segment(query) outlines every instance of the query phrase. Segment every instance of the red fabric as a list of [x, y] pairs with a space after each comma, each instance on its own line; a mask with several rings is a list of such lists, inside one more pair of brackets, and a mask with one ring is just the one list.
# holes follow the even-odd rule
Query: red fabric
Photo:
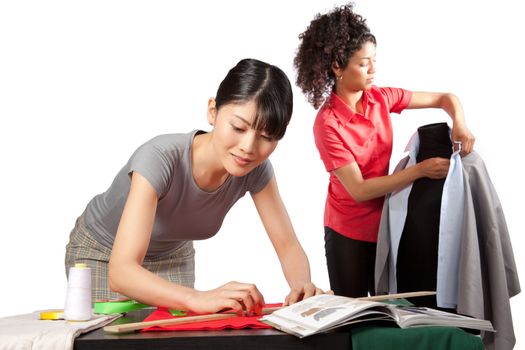
[[[220, 320], [215, 320], [167, 326], [155, 326], [143, 329], [144, 332], [151, 331], [167, 331], [165, 330], [176, 331], [203, 330], [241, 329], [245, 328], [258, 329], [271, 329], [272, 327], [257, 320], [262, 316], [239, 316]], [[146, 321], [152, 321], [157, 320], [181, 318], [181, 316], [172, 316], [166, 308], [159, 308], [143, 320]], [[265, 307], [273, 307], [280, 306], [283, 304], [266, 304]], [[187, 313], [189, 314], [186, 316], [195, 316], [196, 314]]]
[[353, 239], [373, 242], [377, 242], [377, 235], [383, 202], [383, 197], [361, 202], [352, 198], [332, 171], [354, 162], [358, 165], [364, 179], [388, 175], [388, 170], [392, 147], [393, 135], [390, 117], [390, 112], [399, 113], [405, 109], [409, 103], [412, 95], [411, 91], [395, 88], [382, 88], [374, 86], [369, 90], [364, 91], [362, 105], [364, 114], [356, 113], [337, 95], [333, 92], [318, 113], [314, 125], [314, 136], [316, 145], [326, 169], [330, 174], [330, 178], [324, 216], [324, 224], [337, 232]]

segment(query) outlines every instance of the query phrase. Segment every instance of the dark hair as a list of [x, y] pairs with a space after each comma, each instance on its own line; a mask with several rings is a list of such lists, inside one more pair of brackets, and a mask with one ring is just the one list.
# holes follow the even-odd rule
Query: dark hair
[[256, 104], [257, 112], [253, 123], [253, 127], [258, 130], [263, 130], [271, 137], [277, 140], [281, 139], [284, 135], [292, 114], [293, 106], [293, 96], [290, 81], [282, 70], [277, 67], [255, 59], [243, 59], [237, 63], [237, 65], [230, 70], [219, 86], [216, 96], [216, 107], [217, 109], [226, 104], [247, 102], [253, 99]]
[[308, 101], [317, 109], [331, 92], [335, 83], [335, 77], [332, 70], [332, 64], [336, 63], [343, 69], [347, 66], [349, 58], [367, 42], [376, 44], [376, 40], [367, 25], [363, 17], [353, 12], [353, 3], [351, 3], [337, 8], [323, 15], [317, 14], [305, 31], [298, 36], [301, 42], [294, 59], [294, 64], [297, 74], [296, 84], [306, 96]]

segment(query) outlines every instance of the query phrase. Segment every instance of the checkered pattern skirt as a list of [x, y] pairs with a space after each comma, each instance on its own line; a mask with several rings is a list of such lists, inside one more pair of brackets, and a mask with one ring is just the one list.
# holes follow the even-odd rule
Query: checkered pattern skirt
[[[83, 215], [77, 219], [75, 226], [70, 235], [69, 242], [66, 247], [65, 263], [66, 275], [69, 273], [69, 268], [75, 265], [75, 263], [84, 263], [91, 268], [92, 284], [92, 301], [110, 299], [127, 299], [126, 296], [113, 292], [109, 289], [108, 276], [108, 264], [111, 252], [111, 249], [101, 244], [95, 240], [89, 230], [85, 225]], [[194, 273], [195, 269], [193, 241], [187, 241], [173, 252], [171, 254], [158, 257], [150, 258], [146, 257], [143, 263], [143, 267], [165, 279], [184, 286], [193, 287], [195, 279]]]

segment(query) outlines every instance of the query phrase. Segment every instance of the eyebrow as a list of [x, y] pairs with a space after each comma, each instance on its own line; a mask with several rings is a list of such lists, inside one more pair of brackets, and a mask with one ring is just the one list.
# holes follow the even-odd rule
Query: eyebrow
[[242, 117], [236, 114], [233, 114], [233, 116], [239, 119], [245, 123], [246, 124], [251, 126], [251, 123]]

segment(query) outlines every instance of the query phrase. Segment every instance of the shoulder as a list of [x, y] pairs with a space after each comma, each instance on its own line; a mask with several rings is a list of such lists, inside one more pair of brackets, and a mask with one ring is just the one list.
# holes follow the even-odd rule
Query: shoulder
[[197, 131], [193, 131], [189, 133], [182, 133], [164, 134], [156, 136], [149, 140], [144, 143], [141, 147], [145, 146], [148, 147], [154, 147], [167, 150], [174, 149], [182, 149], [189, 148], [191, 144], [191, 140]]
[[273, 167], [271, 161], [267, 159], [264, 161], [247, 174], [246, 176], [259, 177], [266, 177], [269, 175], [273, 175]]
[[399, 113], [407, 107], [410, 102], [412, 96], [412, 92], [408, 90], [402, 88], [392, 87], [382, 87], [372, 86], [371, 90], [367, 90], [367, 97], [370, 102], [379, 104], [388, 108], [389, 112]]
[[190, 154], [192, 138], [195, 132], [183, 134], [165, 134], [154, 137], [138, 147], [129, 160], [127, 166], [127, 173], [137, 172], [147, 179], [157, 192], [159, 198], [163, 197], [170, 186], [175, 173], [179, 170], [187, 171], [190, 160]]
[[249, 173], [245, 176], [245, 180], [246, 190], [249, 191], [252, 195], [262, 190], [269, 182], [274, 175], [273, 167], [269, 159], [267, 159], [255, 168]]
[[324, 129], [328, 127], [332, 127], [336, 125], [338, 120], [335, 111], [330, 102], [331, 101], [326, 101], [319, 110], [316, 116], [314, 123], [314, 130]]
[[147, 141], [138, 147], [132, 156], [132, 158], [139, 156], [158, 156], [169, 157], [169, 158], [189, 152], [190, 151], [193, 137], [197, 131], [196, 130], [189, 133], [184, 133], [164, 134], [156, 136]]
[[407, 90], [402, 88], [394, 87], [380, 87], [373, 85], [367, 92], [369, 99], [374, 100], [378, 102], [387, 102], [393, 98], [391, 97], [403, 95], [410, 92]]

